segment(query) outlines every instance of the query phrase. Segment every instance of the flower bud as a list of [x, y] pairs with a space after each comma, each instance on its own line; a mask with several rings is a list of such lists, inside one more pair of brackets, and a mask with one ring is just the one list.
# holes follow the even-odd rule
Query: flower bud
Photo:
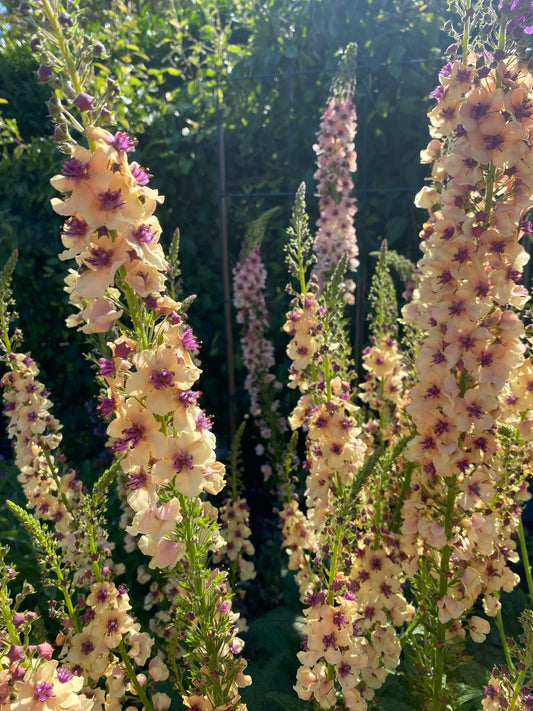
[[49, 661], [52, 657], [53, 651], [54, 651], [52, 645], [46, 642], [37, 645], [37, 650], [40, 657]]
[[56, 125], [53, 136], [56, 142], [62, 142], [70, 139], [70, 134], [69, 134], [67, 125], [63, 123]]
[[49, 112], [49, 116], [53, 118], [61, 115], [62, 111], [61, 101], [56, 97], [52, 97], [47, 104]]
[[9, 650], [6, 656], [11, 663], [15, 662], [21, 659], [23, 655], [23, 647], [20, 645], [12, 645]]
[[26, 17], [30, 15], [31, 15], [31, 11], [32, 9], [29, 3], [25, 2], [22, 2], [19, 6], [18, 10], [22, 15]]
[[51, 67], [47, 65], [41, 65], [38, 70], [38, 77], [41, 82], [46, 83], [52, 78], [53, 72]]
[[95, 56], [99, 57], [105, 55], [106, 53], [106, 49], [104, 45], [99, 41], [97, 41], [94, 46], [94, 52]]
[[63, 11], [59, 13], [58, 17], [59, 23], [65, 26], [71, 26], [75, 23], [74, 22], [71, 16], [67, 13]]
[[13, 614], [13, 616], [12, 621], [14, 626], [17, 627], [24, 623], [25, 619], [25, 614], [21, 612], [17, 612]]
[[94, 100], [94, 97], [84, 92], [80, 92], [74, 101], [74, 105], [82, 112], [90, 110], [94, 108], [93, 104]]
[[30, 48], [33, 53], [37, 53], [38, 51], [41, 47], [41, 43], [40, 38], [36, 35], [31, 38], [30, 43]]
[[26, 669], [20, 665], [16, 665], [18, 666], [12, 671], [11, 675], [11, 679], [14, 681], [20, 681], [24, 679], [26, 673]]

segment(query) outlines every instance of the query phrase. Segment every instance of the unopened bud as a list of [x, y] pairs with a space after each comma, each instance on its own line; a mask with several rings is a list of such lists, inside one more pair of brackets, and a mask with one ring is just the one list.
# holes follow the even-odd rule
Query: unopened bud
[[25, 617], [24, 613], [20, 612], [15, 612], [13, 615], [12, 621], [14, 626], [18, 627], [25, 622]]
[[97, 41], [94, 46], [94, 50], [95, 56], [102, 56], [106, 54], [106, 49], [104, 45], [99, 41]]
[[29, 3], [25, 2], [22, 2], [19, 6], [18, 10], [25, 17], [30, 15], [32, 9]]
[[40, 657], [47, 660], [51, 660], [54, 649], [51, 644], [45, 642], [37, 645], [37, 650]]
[[40, 38], [36, 35], [31, 38], [30, 43], [30, 48], [33, 53], [37, 53], [38, 51], [41, 47], [41, 43]]
[[81, 111], [87, 111], [93, 109], [94, 107], [93, 105], [94, 97], [84, 92], [79, 94], [74, 101], [74, 105]]
[[61, 123], [56, 125], [53, 136], [56, 142], [62, 142], [70, 139], [70, 135], [68, 131], [68, 128], [66, 124]]
[[60, 100], [56, 97], [52, 97], [48, 103], [49, 116], [53, 118], [59, 116], [62, 112], [62, 108]]
[[23, 647], [20, 645], [12, 645], [9, 650], [6, 656], [8, 660], [12, 663], [19, 661], [23, 655]]
[[40, 81], [44, 83], [48, 82], [51, 78], [53, 74], [52, 68], [47, 65], [41, 65], [38, 70], [38, 77]]
[[74, 23], [72, 18], [68, 13], [64, 12], [60, 12], [58, 16], [58, 19], [61, 24], [67, 26], [72, 26]]
[[24, 679], [26, 673], [26, 669], [23, 667], [19, 665], [17, 665], [15, 669], [11, 672], [11, 677], [12, 681], [20, 681]]

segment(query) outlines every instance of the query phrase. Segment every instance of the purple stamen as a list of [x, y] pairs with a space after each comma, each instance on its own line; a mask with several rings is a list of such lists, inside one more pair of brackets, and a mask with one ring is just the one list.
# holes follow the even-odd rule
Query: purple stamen
[[73, 158], [63, 162], [62, 167], [62, 175], [67, 178], [77, 182], [88, 176], [88, 163], [84, 163], [75, 158]]
[[135, 240], [141, 244], [148, 244], [154, 241], [155, 237], [155, 233], [150, 225], [141, 224], [132, 230], [132, 236]]
[[136, 141], [130, 138], [129, 134], [125, 132], [117, 132], [112, 139], [110, 143], [117, 151], [121, 152], [131, 152], [135, 150]]
[[107, 266], [111, 260], [112, 250], [106, 250], [102, 247], [91, 247], [90, 251], [92, 256], [86, 258], [86, 261], [97, 269]]
[[98, 198], [100, 202], [100, 209], [104, 211], [113, 211], [117, 210], [121, 208], [125, 205], [125, 201], [122, 198], [122, 194], [120, 189], [113, 191], [109, 189], [104, 192], [98, 194]]
[[56, 696], [53, 692], [53, 684], [44, 681], [36, 684], [34, 688], [34, 699], [38, 701], [45, 701], [50, 698]]
[[174, 467], [179, 474], [185, 469], [192, 470], [193, 468], [193, 459], [191, 455], [184, 452], [180, 452], [175, 456], [173, 461]]

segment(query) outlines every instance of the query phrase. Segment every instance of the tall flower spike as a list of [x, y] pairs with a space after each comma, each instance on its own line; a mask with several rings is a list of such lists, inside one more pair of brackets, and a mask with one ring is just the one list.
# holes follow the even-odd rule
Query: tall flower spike
[[[172, 664], [174, 683], [185, 700], [197, 694], [214, 708], [231, 706], [243, 710], [238, 689], [251, 681], [243, 672], [246, 662], [238, 656], [243, 646], [237, 637], [236, 614], [231, 611], [231, 596], [222, 571], [210, 569], [209, 558], [220, 544], [216, 509], [203, 499], [203, 493], [217, 494], [224, 485], [224, 466], [216, 460], [211, 420], [196, 403], [200, 394], [193, 389], [200, 373], [197, 363], [198, 341], [184, 319], [183, 306], [166, 293], [167, 261], [159, 243], [161, 229], [153, 211], [162, 199], [148, 184], [151, 175], [128, 156], [136, 144], [125, 132], [111, 133], [91, 121], [102, 116], [91, 109], [103, 101], [83, 83], [90, 78], [91, 66], [79, 61], [76, 49], [62, 29], [60, 4], [44, 0], [30, 4], [35, 19], [43, 16], [41, 42], [52, 55], [61, 52], [54, 67], [57, 72], [66, 74], [65, 85], [74, 87], [73, 105], [82, 115], [72, 124], [82, 137], [79, 144], [69, 141], [68, 158], [51, 182], [64, 196], [53, 200], [53, 210], [67, 218], [61, 239], [65, 248], [62, 258], [76, 260], [67, 278], [67, 291], [78, 312], [68, 322], [86, 333], [110, 334], [99, 361], [103, 391], [99, 411], [108, 421], [109, 444], [126, 482], [127, 531], [147, 557], [149, 569], [161, 569], [170, 583], [160, 587], [170, 625], [161, 641]], [[131, 682], [146, 710], [167, 708], [157, 694], [149, 700], [126, 663], [126, 672], [115, 665], [108, 681], [108, 699], [118, 698]], [[119, 610], [105, 609], [108, 647], [114, 648], [117, 637], [112, 631], [130, 624], [124, 605]], [[132, 641], [135, 656], [144, 657], [145, 642]], [[92, 630], [107, 636], [104, 628], [92, 626]], [[94, 662], [98, 666], [102, 655], [96, 649]]]
[[[314, 175], [318, 183], [317, 190], [320, 216], [317, 222], [318, 229], [314, 242], [314, 249], [317, 259], [313, 272], [316, 276], [319, 288], [323, 289], [334, 268], [344, 254], [348, 255], [348, 272], [354, 272], [358, 265], [358, 249], [354, 224], [356, 209], [353, 187], [352, 173], [356, 170], [356, 156], [354, 142], [356, 127], [356, 110], [352, 99], [355, 89], [355, 73], [357, 50], [356, 44], [349, 44], [343, 54], [338, 72], [332, 83], [329, 100], [322, 116], [317, 144], [313, 146], [317, 157], [317, 170]], [[355, 284], [352, 279], [345, 279], [344, 300], [353, 304]]]
[[[419, 192], [417, 203], [430, 211], [422, 233], [420, 279], [413, 301], [403, 314], [425, 334], [416, 359], [417, 382], [411, 390], [408, 409], [417, 432], [408, 445], [407, 457], [415, 467], [409, 496], [403, 507], [403, 532], [421, 551], [415, 589], [421, 590], [418, 603], [431, 608], [438, 625], [426, 628], [426, 637], [431, 640], [432, 657], [426, 663], [436, 671], [423, 692], [427, 699], [454, 698], [453, 678], [447, 666], [446, 648], [459, 653], [464, 625], [478, 597], [482, 597], [486, 614], [494, 617], [499, 609], [499, 590], [512, 590], [518, 578], [508, 565], [517, 560], [515, 533], [518, 529], [521, 504], [526, 497], [520, 467], [511, 467], [503, 420], [519, 426], [528, 416], [520, 405], [513, 419], [507, 409], [508, 388], [515, 389], [518, 402], [521, 394], [515, 373], [523, 372], [522, 384], [526, 382], [524, 330], [519, 313], [529, 297], [520, 280], [528, 257], [521, 244], [524, 214], [533, 204], [530, 175], [533, 147], [531, 139], [531, 73], [517, 56], [507, 55], [500, 41], [497, 52], [475, 55], [469, 35], [470, 21], [466, 14], [462, 62], [456, 58], [441, 70], [438, 89], [432, 94], [437, 103], [430, 113], [432, 140], [422, 158], [432, 164], [433, 185]], [[476, 625], [469, 626], [473, 640], [481, 636]]]

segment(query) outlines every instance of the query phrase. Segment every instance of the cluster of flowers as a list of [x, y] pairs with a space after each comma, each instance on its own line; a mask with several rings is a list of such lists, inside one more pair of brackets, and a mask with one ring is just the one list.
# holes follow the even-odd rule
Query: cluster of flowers
[[[301, 511], [297, 498], [285, 502], [282, 514], [284, 544], [289, 555], [289, 567], [296, 571], [305, 616], [303, 650], [298, 656], [300, 662], [295, 689], [302, 699], [313, 700], [323, 708], [335, 707], [341, 701], [349, 709], [364, 711], [389, 672], [399, 664], [401, 647], [396, 629], [412, 618], [414, 611], [403, 596], [402, 583], [412, 570], [413, 549], [406, 555], [400, 537], [388, 529], [392, 522], [382, 515], [378, 504], [386, 505], [381, 478], [372, 486], [366, 482], [368, 490], [376, 493], [377, 503], [368, 493], [362, 494], [359, 473], [371, 452], [367, 447], [360, 424], [361, 412], [352, 401], [346, 342], [342, 332], [342, 300], [337, 298], [343, 287], [328, 285], [321, 296], [317, 296], [312, 280], [308, 283], [301, 277], [302, 293], [295, 298], [283, 329], [292, 337], [287, 350], [292, 359], [289, 385], [300, 390], [300, 400], [289, 420], [291, 427], [305, 429], [305, 513]], [[306, 253], [305, 244], [288, 250], [292, 254]], [[297, 223], [292, 235], [301, 237], [304, 231]], [[298, 194], [294, 222], [298, 221]], [[306, 267], [300, 262], [300, 276]]]
[[[522, 467], [510, 467], [509, 452], [501, 442], [502, 425], [513, 425], [526, 441], [532, 437], [529, 391], [533, 382], [530, 360], [525, 358], [524, 329], [519, 313], [529, 296], [520, 281], [528, 256], [519, 241], [531, 228], [522, 216], [533, 205], [531, 183], [533, 107], [533, 75], [514, 57], [488, 63], [472, 54], [463, 61], [449, 62], [440, 73], [440, 84], [432, 95], [438, 103], [430, 113], [432, 139], [422, 159], [432, 164], [433, 185], [420, 191], [416, 203], [430, 211], [422, 232], [420, 278], [412, 304], [405, 308], [404, 317], [425, 332], [416, 360], [417, 384], [411, 389], [409, 411], [417, 433], [407, 447], [407, 458], [416, 465], [403, 512], [403, 530], [419, 548], [420, 575], [426, 595], [430, 589], [437, 621], [437, 651], [447, 635], [465, 635], [460, 624], [481, 594], [487, 616], [498, 613], [500, 589], [511, 590], [519, 578], [508, 566], [517, 559], [515, 539], [522, 502], [529, 497]], [[524, 452], [526, 460], [531, 456], [527, 447]]]
[[372, 434], [379, 433], [380, 442], [392, 442], [408, 429], [403, 413], [403, 409], [407, 403], [405, 392], [406, 370], [396, 337], [386, 334], [378, 338], [369, 346], [364, 349], [362, 360], [363, 367], [367, 372], [364, 383], [360, 385], [359, 399], [367, 405], [379, 418], [369, 416], [364, 423], [364, 431], [368, 438], [368, 447], [373, 438]]
[[[2, 378], [9, 436], [14, 440], [15, 459], [28, 507], [36, 518], [48, 522], [53, 531], [53, 537], [46, 542], [46, 534], [38, 533], [36, 543], [48, 552], [45, 562], [50, 572], [50, 583], [58, 586], [64, 598], [65, 608], [52, 603], [49, 614], [62, 620], [63, 631], [56, 637], [56, 646], [61, 656], [62, 666], [52, 659], [54, 648], [48, 644], [34, 646], [24, 642], [25, 636], [18, 630], [34, 619], [23, 613], [15, 613], [7, 658], [11, 664], [4, 673], [8, 708], [21, 709], [32, 699], [45, 701], [53, 697], [59, 708], [111, 709], [120, 707], [121, 700], [132, 694], [136, 696], [143, 677], [132, 671], [131, 661], [142, 668], [148, 660], [153, 641], [133, 618], [126, 589], [122, 586], [116, 587], [112, 579], [124, 571], [124, 564], [115, 565], [111, 557], [112, 544], [108, 543], [91, 505], [87, 509], [87, 495], [72, 469], [61, 472], [65, 459], [56, 452], [61, 439], [59, 422], [49, 413], [51, 404], [44, 386], [38, 380], [38, 366], [28, 354], [10, 352], [6, 359], [10, 369]], [[153, 681], [162, 679], [169, 675], [160, 657], [154, 657], [146, 668]], [[171, 704], [168, 695], [156, 691], [152, 696], [153, 710], [163, 711]], [[60, 555], [54, 554], [54, 544], [60, 547]], [[126, 655], [117, 653], [120, 646]], [[130, 680], [135, 673], [135, 684]], [[105, 689], [100, 685], [103, 678]]]
[[261, 390], [267, 382], [271, 382], [275, 378], [268, 373], [275, 364], [273, 344], [265, 335], [268, 330], [270, 320], [264, 297], [264, 291], [266, 283], [266, 270], [262, 261], [260, 244], [251, 247], [244, 245], [240, 252], [239, 259], [233, 270], [234, 305], [237, 310], [236, 319], [238, 324], [242, 325], [244, 330], [241, 340], [243, 359], [246, 370], [245, 386], [250, 398], [250, 412], [256, 417], [260, 411]]
[[157, 303], [165, 286], [164, 274], [168, 266], [159, 242], [161, 228], [153, 213], [157, 204], [163, 199], [147, 185], [151, 176], [135, 162], [128, 164], [127, 153], [133, 151], [136, 143], [125, 133], [119, 132], [115, 135], [96, 127], [87, 127], [86, 134], [93, 149], [75, 145], [68, 160], [64, 161], [61, 174], [52, 178], [51, 183], [58, 190], [69, 195], [64, 199], [54, 198], [51, 205], [58, 214], [68, 217], [61, 236], [65, 249], [59, 256], [63, 259], [75, 258], [78, 268], [70, 271], [67, 283], [71, 303], [78, 308], [78, 313], [69, 318], [69, 326], [80, 326], [86, 333], [105, 332], [123, 314], [123, 308], [117, 305], [120, 294], [114, 289], [115, 276], [120, 269], [125, 289], [129, 289], [156, 307], [163, 308], [167, 302], [163, 298]]
[[[217, 510], [198, 497], [205, 492], [216, 495], [224, 486], [224, 466], [216, 460], [211, 421], [197, 404], [199, 393], [192, 389], [201, 372], [194, 359], [199, 343], [178, 313], [180, 305], [164, 293], [166, 262], [159, 242], [160, 228], [153, 211], [160, 197], [146, 186], [149, 177], [136, 163], [128, 164], [127, 154], [135, 145], [126, 133], [113, 134], [92, 126], [85, 131], [94, 148], [73, 147], [70, 159], [64, 162], [62, 174], [52, 179], [52, 185], [68, 193], [64, 199], [52, 201], [56, 212], [69, 216], [61, 237], [67, 250], [60, 256], [77, 260], [78, 270], [71, 270], [67, 282], [71, 300], [79, 311], [69, 322], [88, 332], [106, 331], [125, 311], [134, 327], [107, 343], [112, 356], [99, 359], [99, 374], [106, 387], [98, 405], [102, 416], [111, 420], [108, 425], [109, 444], [126, 479], [127, 533], [137, 537], [140, 550], [149, 557], [149, 567], [171, 571], [193, 554], [182, 531], [193, 511], [216, 522]], [[219, 536], [215, 533], [208, 547], [215, 551], [219, 544]], [[177, 614], [176, 601], [170, 599], [170, 616]], [[224, 650], [229, 657], [233, 655], [231, 643]], [[219, 602], [230, 607], [229, 600]]]
[[244, 556], [253, 556], [255, 552], [254, 546], [250, 540], [251, 530], [249, 526], [249, 507], [246, 500], [241, 496], [225, 499], [220, 508], [221, 535], [225, 543], [219, 552], [220, 556], [224, 555], [237, 566], [237, 577], [242, 582], [256, 578], [256, 573], [253, 561], [249, 560]]
[[77, 481], [73, 470], [59, 478], [56, 473], [61, 463], [54, 460], [52, 471], [49, 464], [51, 458], [61, 441], [60, 424], [50, 412], [51, 403], [48, 391], [38, 379], [39, 370], [37, 365], [28, 353], [12, 353], [8, 355], [9, 370], [5, 373], [0, 382], [3, 389], [4, 413], [8, 420], [7, 431], [9, 437], [13, 440], [15, 457], [14, 463], [19, 471], [18, 478], [22, 485], [29, 508], [34, 510], [37, 517], [54, 523], [56, 530], [64, 536], [69, 531], [72, 521], [69, 509], [76, 508], [82, 483]]
[[[317, 169], [313, 177], [317, 180], [317, 192], [319, 199], [319, 217], [317, 221], [318, 228], [314, 241], [314, 250], [317, 261], [313, 270], [320, 289], [324, 288], [335, 267], [343, 256], [347, 254], [349, 271], [354, 272], [359, 264], [357, 259], [358, 251], [354, 221], [356, 209], [353, 187], [352, 173], [356, 170], [356, 155], [354, 141], [357, 126], [356, 109], [351, 97], [354, 91], [352, 71], [348, 81], [339, 80], [333, 83], [331, 95], [322, 115], [317, 143], [313, 147], [317, 157]], [[352, 279], [344, 279], [344, 300], [353, 305], [355, 285]], [[349, 64], [356, 47], [349, 46], [340, 68], [339, 75], [344, 65]]]
[[[149, 558], [146, 573], [158, 568], [159, 590], [152, 595], [152, 603], [161, 607], [154, 616], [153, 630], [161, 634], [160, 647], [171, 661], [174, 682], [188, 707], [244, 709], [237, 689], [251, 682], [243, 673], [246, 663], [238, 656], [242, 648], [225, 573], [209, 566], [209, 560], [222, 544], [217, 522], [217, 510], [205, 500], [205, 493], [216, 494], [224, 487], [224, 466], [217, 461], [210, 419], [197, 404], [199, 393], [193, 389], [200, 373], [195, 356], [199, 344], [180, 314], [181, 305], [165, 293], [169, 265], [159, 241], [162, 230], [153, 212], [162, 198], [148, 186], [151, 175], [128, 156], [136, 144], [127, 133], [112, 134], [95, 124], [110, 112], [103, 108], [107, 96], [93, 98], [84, 89], [91, 76], [89, 44], [77, 22], [79, 13], [68, 14], [59, 2], [25, 2], [22, 15], [36, 34], [31, 43], [47, 61], [48, 71], [39, 74], [55, 88], [50, 110], [56, 128], [55, 139], [68, 157], [51, 183], [64, 196], [51, 200], [54, 211], [67, 218], [61, 234], [64, 249], [59, 258], [76, 260], [66, 279], [70, 301], [77, 309], [67, 322], [88, 334], [109, 334], [106, 349], [99, 361], [99, 376], [103, 389], [98, 410], [107, 424], [108, 443], [115, 460], [105, 479], [107, 485], [118, 472], [119, 489], [124, 491], [125, 515], [129, 547], [136, 538], [139, 549]], [[161, 661], [148, 663], [148, 677], [137, 679], [132, 664], [146, 664], [153, 642], [135, 623], [126, 590], [112, 581], [114, 572], [98, 552], [94, 521], [101, 522], [105, 493], [96, 510], [93, 498], [84, 503], [85, 519], [71, 514], [66, 493], [52, 475], [59, 499], [85, 533], [90, 549], [85, 557], [92, 577], [83, 580], [86, 590], [72, 598], [70, 583], [60, 584], [71, 619], [61, 639], [63, 657], [105, 694], [95, 691], [99, 702], [114, 709], [131, 687], [147, 711], [169, 707], [170, 699], [154, 693], [151, 682], [169, 675]], [[72, 127], [86, 142], [87, 148], [71, 139], [67, 126]], [[58, 555], [53, 559], [60, 574], [70, 562]], [[100, 677], [106, 676], [107, 694], [98, 686]], [[40, 407], [45, 418], [47, 403]]]
[[[8, 421], [7, 434], [13, 440], [14, 462], [19, 472], [17, 477], [22, 486], [27, 505], [36, 518], [49, 523], [54, 528], [54, 534], [70, 564], [75, 566], [75, 580], [86, 585], [94, 579], [86, 535], [76, 520], [84, 502], [85, 491], [74, 470], [66, 465], [66, 461], [58, 448], [62, 440], [61, 425], [50, 411], [52, 404], [45, 386], [38, 379], [39, 369], [37, 364], [28, 353], [19, 353], [10, 351], [6, 359], [9, 370], [5, 373], [0, 382], [3, 389], [4, 411]], [[119, 575], [124, 569], [123, 564], [114, 564], [110, 556], [113, 546], [107, 539], [107, 533], [102, 529], [94, 530], [95, 546], [107, 557], [101, 562], [112, 575]]]
[[272, 476], [273, 469], [280, 466], [280, 453], [277, 446], [278, 440], [288, 430], [286, 421], [279, 411], [280, 402], [277, 394], [282, 386], [271, 371], [275, 364], [273, 343], [266, 336], [270, 321], [264, 294], [267, 274], [261, 256], [261, 235], [255, 235], [253, 229], [255, 224], [259, 230], [264, 230], [264, 224], [270, 213], [266, 214], [252, 225], [249, 238], [241, 249], [238, 261], [233, 270], [234, 305], [237, 310], [236, 320], [242, 327], [241, 343], [244, 363], [246, 369], [245, 388], [250, 398], [250, 412], [258, 429], [261, 439], [257, 449], [259, 455], [266, 452], [268, 461], [260, 466], [266, 481]]

